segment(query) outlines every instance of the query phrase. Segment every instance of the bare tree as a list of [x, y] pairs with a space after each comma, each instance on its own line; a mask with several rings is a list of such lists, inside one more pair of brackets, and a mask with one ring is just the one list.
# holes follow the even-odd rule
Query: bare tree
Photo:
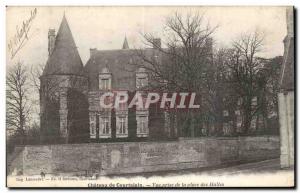
[[260, 72], [260, 76], [258, 80], [259, 82], [260, 92], [262, 100], [261, 99], [260, 108], [262, 113], [264, 117], [265, 127], [267, 133], [278, 134], [279, 129], [278, 120], [278, 94], [280, 87], [279, 80], [282, 61], [282, 56], [278, 56], [273, 58], [267, 59], [261, 59], [262, 62], [264, 67], [263, 68]]
[[6, 105], [7, 103], [6, 112], [6, 119], [7, 129], [11, 130], [22, 137], [26, 136], [25, 135], [25, 127], [27, 123], [30, 113], [31, 105], [29, 101], [28, 74], [27, 68], [20, 62], [8, 69], [6, 81]]
[[233, 47], [229, 53], [229, 59], [227, 65], [231, 70], [230, 73], [230, 80], [234, 88], [236, 93], [242, 101], [241, 107], [243, 112], [243, 123], [244, 133], [248, 133], [252, 119], [256, 116], [260, 106], [253, 102], [254, 98], [259, 96], [259, 93], [261, 88], [260, 81], [263, 76], [260, 76], [260, 72], [263, 67], [262, 63], [258, 55], [260, 53], [263, 46], [264, 36], [261, 32], [257, 31], [250, 33], [242, 34], [238, 39], [233, 42]]
[[208, 131], [210, 135], [223, 135], [222, 129], [223, 124], [223, 110], [227, 110], [232, 111], [235, 107], [234, 102], [236, 98], [233, 88], [228, 80], [228, 74], [230, 70], [227, 65], [229, 63], [228, 59], [228, 55], [229, 49], [225, 48], [221, 48], [215, 51], [214, 49], [213, 67], [208, 69], [205, 77], [203, 81], [203, 85], [202, 90], [204, 94], [203, 97], [203, 102], [202, 107], [209, 113], [210, 117], [210, 125], [213, 121], [213, 131]]
[[[159, 83], [160, 86], [166, 86], [170, 89], [175, 90], [181, 90], [192, 91], [199, 90], [199, 84], [203, 75], [204, 69], [208, 61], [212, 56], [212, 51], [209, 46], [211, 46], [212, 42], [211, 36], [216, 28], [204, 23], [204, 16], [199, 14], [188, 14], [184, 16], [176, 12], [172, 16], [167, 18], [164, 28], [164, 32], [167, 39], [163, 42], [166, 48], [161, 47], [161, 43], [157, 43], [157, 38], [153, 35], [149, 33], [147, 34], [143, 34], [145, 45], [153, 46], [155, 51], [151, 54], [146, 54], [147, 50], [138, 50], [138, 56], [143, 59], [143, 63], [138, 63], [137, 65], [145, 68], [151, 73], [153, 80]], [[162, 62], [164, 56], [167, 59]]]
[[[203, 80], [206, 76], [207, 69], [211, 68], [212, 60], [212, 35], [217, 27], [211, 27], [208, 22], [206, 24], [204, 16], [199, 14], [200, 13], [182, 15], [182, 14], [175, 12], [172, 16], [168, 17], [164, 26], [164, 33], [166, 38], [162, 44], [166, 47], [162, 47], [153, 34], [149, 33], [143, 35], [145, 45], [153, 47], [152, 52], [149, 52], [149, 49], [145, 49], [137, 50], [137, 55], [139, 59], [142, 59], [142, 62], [136, 62], [137, 67], [143, 67], [148, 71], [149, 77], [149, 87], [167, 91], [177, 91], [196, 92], [198, 97], [196, 100], [201, 103], [201, 95], [202, 97], [201, 89], [203, 86]], [[189, 111], [188, 113], [189, 136], [195, 136], [195, 120], [193, 112]]]

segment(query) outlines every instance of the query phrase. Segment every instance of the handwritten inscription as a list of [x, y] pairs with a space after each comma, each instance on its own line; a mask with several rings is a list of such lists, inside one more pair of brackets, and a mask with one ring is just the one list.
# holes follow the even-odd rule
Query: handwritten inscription
[[36, 17], [37, 13], [37, 9], [36, 8], [30, 12], [30, 17], [22, 22], [21, 26], [17, 25], [16, 28], [16, 34], [10, 39], [8, 44], [8, 48], [10, 55], [11, 59], [15, 58], [14, 57], [18, 52], [25, 44], [28, 40], [29, 39], [28, 34], [30, 30], [32, 23], [32, 22]]

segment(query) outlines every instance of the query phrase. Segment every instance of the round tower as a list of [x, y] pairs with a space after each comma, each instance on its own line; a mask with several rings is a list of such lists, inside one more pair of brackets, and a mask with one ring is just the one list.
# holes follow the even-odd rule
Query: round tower
[[65, 15], [64, 15], [57, 34], [55, 37], [55, 30], [50, 29], [48, 35], [48, 45], [49, 57], [40, 80], [41, 82], [40, 96], [41, 128], [41, 137], [44, 142], [52, 143], [63, 142], [63, 143], [78, 142], [82, 141], [85, 136], [85, 131], [88, 127], [88, 117], [87, 95], [88, 89], [88, 79], [84, 70], [82, 62]]

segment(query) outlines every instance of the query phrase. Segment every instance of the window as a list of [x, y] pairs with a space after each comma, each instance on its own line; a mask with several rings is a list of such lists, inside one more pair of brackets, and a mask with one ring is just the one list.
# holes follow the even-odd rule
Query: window
[[116, 130], [116, 136], [117, 138], [121, 138], [128, 137], [127, 124], [127, 116], [126, 116], [120, 115], [122, 116], [117, 116], [116, 122], [117, 120], [116, 127], [117, 125]]
[[90, 122], [89, 120], [90, 126], [90, 138], [96, 138], [96, 125], [95, 120], [96, 122], [95, 117], [96, 119], [95, 114], [90, 114], [89, 116]]
[[109, 69], [105, 67], [105, 69], [104, 67], [99, 75], [99, 89], [103, 90], [107, 90], [111, 89], [111, 83], [112, 75], [109, 70]]
[[109, 133], [110, 135], [110, 129], [109, 118], [108, 117], [104, 117], [103, 119], [102, 117], [102, 127], [101, 131], [102, 129], [102, 134], [108, 135]]
[[239, 106], [242, 105], [242, 98], [239, 98], [238, 101], [238, 103], [237, 103]]
[[126, 122], [125, 117], [120, 117], [119, 120], [120, 121], [119, 124], [119, 133], [122, 134], [126, 134], [126, 124], [125, 126]]
[[109, 79], [101, 79], [101, 84], [102, 82], [101, 86], [102, 84], [102, 89], [105, 90], [111, 89], [109, 87]]
[[240, 116], [241, 114], [240, 110], [236, 110], [235, 113], [235, 115]]
[[237, 127], [239, 130], [242, 126], [242, 122], [237, 122]]
[[93, 122], [89, 125], [91, 125], [91, 135], [95, 135], [96, 133], [95, 128], [95, 124]]
[[137, 88], [141, 88], [146, 86], [146, 80], [147, 82], [146, 78], [137, 78]]
[[253, 97], [255, 98], [252, 98], [252, 105], [255, 106], [257, 105], [257, 97]]
[[229, 116], [229, 113], [226, 109], [225, 111], [224, 109], [223, 114], [224, 117]]
[[140, 134], [141, 135], [147, 135], [148, 133], [148, 117], [146, 116], [139, 116], [138, 119], [138, 131], [137, 129], [138, 135]]
[[229, 78], [231, 76], [231, 72], [229, 71], [227, 71], [225, 72], [226, 76], [225, 74], [226, 78]]
[[141, 117], [141, 133], [146, 133], [147, 131], [147, 126], [146, 117]]
[[257, 120], [255, 116], [254, 117], [251, 121], [250, 128], [254, 130], [255, 128], [256, 130], [257, 123], [256, 125], [256, 120]]
[[[119, 103], [119, 110], [123, 110], [122, 111], [126, 110], [127, 103], [125, 102], [121, 103]], [[123, 101], [124, 100], [124, 96], [121, 96], [120, 99], [121, 100]]]
[[136, 74], [136, 88], [141, 88], [147, 86], [148, 82], [148, 75], [145, 69], [146, 68], [141, 68], [143, 67], [139, 68]]
[[96, 117], [96, 129], [95, 134], [96, 136], [98, 132], [99, 134], [99, 114], [97, 114]]
[[229, 134], [229, 124], [227, 123], [223, 123], [223, 132], [225, 135]]

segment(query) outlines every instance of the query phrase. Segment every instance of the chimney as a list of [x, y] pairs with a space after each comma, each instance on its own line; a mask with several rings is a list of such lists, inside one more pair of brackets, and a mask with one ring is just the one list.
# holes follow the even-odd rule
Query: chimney
[[55, 42], [55, 29], [49, 29], [48, 34], [48, 51], [49, 57], [52, 53], [54, 48]]
[[292, 37], [294, 37], [294, 10], [293, 10], [294, 8], [292, 7], [290, 7], [286, 9], [286, 15], [287, 31], [287, 36]]
[[90, 48], [90, 57], [94, 56], [96, 53], [97, 52], [97, 48]]
[[153, 41], [153, 48], [161, 48], [161, 39], [159, 38], [154, 38]]

